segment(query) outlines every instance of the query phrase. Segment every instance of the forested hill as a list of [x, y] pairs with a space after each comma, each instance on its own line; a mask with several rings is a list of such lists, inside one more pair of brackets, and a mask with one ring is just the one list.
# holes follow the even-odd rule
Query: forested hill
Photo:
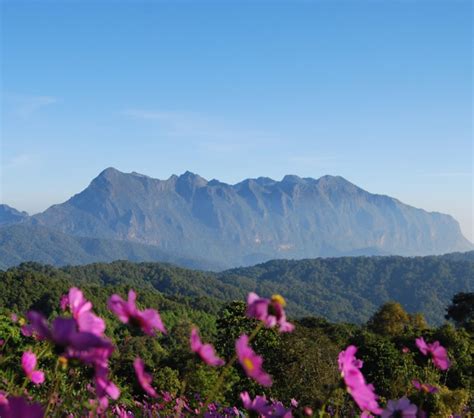
[[399, 301], [409, 313], [422, 312], [430, 323], [440, 323], [444, 320], [445, 309], [456, 292], [472, 292], [474, 288], [474, 253], [464, 255], [436, 256], [410, 258], [398, 257], [352, 257], [299, 260], [276, 260], [246, 268], [234, 269], [219, 273], [210, 273], [176, 267], [172, 265], [160, 263], [135, 263], [124, 261], [58, 268], [32, 263], [27, 263], [0, 273], [0, 295], [16, 296], [9, 289], [16, 281], [29, 280], [29, 284], [54, 278], [58, 283], [65, 282], [80, 285], [132, 287], [153, 292], [157, 290], [168, 297], [177, 298], [186, 297], [190, 300], [206, 300], [206, 304], [217, 308], [224, 301], [244, 298], [250, 290], [266, 296], [279, 292], [287, 299], [289, 314], [295, 316], [315, 315], [324, 317], [332, 321], [365, 322], [382, 303], [391, 300]]

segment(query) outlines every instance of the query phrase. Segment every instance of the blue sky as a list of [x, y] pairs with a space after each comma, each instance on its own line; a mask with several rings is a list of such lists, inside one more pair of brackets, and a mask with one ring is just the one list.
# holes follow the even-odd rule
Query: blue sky
[[472, 52], [471, 1], [442, 0], [200, 1], [3, 1], [2, 6], [2, 57], [1, 201], [33, 214], [82, 190], [104, 167], [113, 166], [123, 171], [136, 171], [161, 179], [190, 170], [207, 177], [233, 183], [248, 177], [268, 176], [278, 179], [289, 173], [317, 178], [325, 174], [341, 175], [370, 192], [388, 194], [416, 207], [453, 214], [460, 221], [464, 234], [473, 240]]

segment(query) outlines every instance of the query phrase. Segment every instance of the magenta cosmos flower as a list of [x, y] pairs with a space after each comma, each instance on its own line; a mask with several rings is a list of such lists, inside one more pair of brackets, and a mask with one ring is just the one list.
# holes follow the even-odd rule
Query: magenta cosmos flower
[[270, 416], [272, 417], [279, 418], [293, 418], [292, 410], [288, 408], [287, 408], [279, 401], [273, 403], [273, 410]]
[[417, 346], [422, 354], [426, 355], [431, 354], [432, 359], [434, 364], [438, 369], [443, 370], [447, 370], [450, 366], [450, 361], [447, 355], [447, 351], [444, 347], [440, 345], [439, 341], [429, 344], [428, 345], [422, 337], [415, 339]]
[[369, 416], [369, 413], [379, 414], [383, 411], [379, 406], [377, 401], [378, 397], [374, 392], [374, 388], [371, 384], [367, 384], [363, 375], [360, 370], [362, 366], [362, 361], [356, 358], [357, 347], [352, 345], [347, 347], [344, 351], [340, 352], [338, 357], [339, 369], [346, 385], [347, 390], [359, 407], [363, 412], [362, 416]]
[[197, 353], [206, 364], [213, 366], [221, 366], [225, 364], [224, 360], [223, 360], [216, 355], [214, 347], [210, 344], [203, 344], [199, 336], [197, 328], [193, 327], [191, 331], [190, 340], [190, 344], [192, 352]]
[[152, 397], [157, 397], [157, 394], [155, 390], [151, 385], [152, 377], [149, 373], [145, 372], [145, 366], [143, 360], [138, 357], [134, 361], [133, 366], [134, 364], [135, 373], [138, 381], [145, 392]]
[[244, 369], [247, 375], [257, 381], [260, 385], [265, 386], [272, 386], [272, 380], [269, 374], [266, 373], [262, 368], [263, 358], [255, 353], [249, 345], [249, 340], [247, 335], [243, 334], [237, 339], [236, 344], [236, 352], [240, 363]]
[[412, 385], [418, 390], [427, 393], [435, 393], [439, 391], [439, 389], [429, 384], [423, 383], [417, 380], [412, 380]]
[[294, 330], [294, 325], [290, 323], [286, 320], [286, 314], [284, 310], [286, 303], [283, 297], [279, 295], [273, 295], [271, 299], [260, 298], [256, 293], [252, 292], [248, 294], [247, 303], [247, 316], [262, 321], [266, 327], [271, 328], [278, 325], [280, 332], [290, 332]]
[[68, 295], [63, 296], [61, 300], [61, 309], [66, 310], [68, 306], [73, 317], [76, 321], [78, 325], [78, 330], [86, 332], [90, 332], [99, 336], [102, 336], [105, 330], [105, 324], [104, 320], [96, 315], [92, 311], [92, 303], [85, 298], [81, 290], [74, 287], [69, 290]]
[[404, 397], [396, 401], [392, 400], [388, 401], [386, 409], [382, 412], [381, 417], [384, 418], [398, 417], [405, 418], [417, 418], [417, 407], [413, 404], [411, 404], [409, 398]]
[[24, 398], [20, 397], [8, 397], [5, 402], [0, 403], [0, 417], [5, 418], [44, 418], [44, 413], [42, 408], [39, 403], [35, 403], [29, 404]]
[[109, 341], [90, 332], [82, 332], [78, 330], [76, 321], [71, 318], [65, 318], [59, 317], [53, 320], [51, 328], [43, 314], [33, 311], [29, 311], [26, 316], [30, 322], [29, 329], [34, 334], [41, 340], [49, 340], [64, 352], [73, 351], [84, 351], [96, 348], [111, 348], [112, 346]]
[[34, 384], [38, 385], [43, 383], [45, 379], [44, 372], [40, 370], [35, 370], [37, 363], [37, 357], [33, 352], [29, 351], [23, 353], [21, 361], [22, 367], [24, 372], [28, 379], [32, 381]]
[[115, 400], [119, 398], [120, 394], [120, 390], [113, 382], [109, 380], [108, 376], [109, 372], [108, 368], [104, 367], [96, 367], [95, 370], [94, 381], [96, 390], [96, 394], [101, 410], [104, 411], [107, 409], [109, 402], [108, 397]]
[[242, 401], [243, 405], [246, 410], [255, 412], [263, 416], [268, 416], [272, 410], [272, 405], [270, 404], [265, 396], [260, 396], [258, 395], [252, 400], [248, 392], [245, 391], [240, 394], [240, 397]]
[[128, 294], [128, 301], [123, 300], [120, 296], [115, 294], [111, 296], [108, 302], [108, 307], [118, 318], [121, 322], [134, 324], [141, 328], [143, 332], [154, 337], [156, 329], [166, 334], [166, 330], [159, 314], [155, 309], [147, 309], [141, 312], [136, 306], [136, 293], [131, 289]]

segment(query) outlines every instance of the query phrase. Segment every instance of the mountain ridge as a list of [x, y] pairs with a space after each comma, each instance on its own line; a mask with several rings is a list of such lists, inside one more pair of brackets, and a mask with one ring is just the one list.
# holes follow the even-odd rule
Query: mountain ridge
[[458, 223], [452, 216], [416, 208], [388, 196], [370, 193], [340, 176], [326, 175], [316, 179], [288, 174], [279, 181], [264, 177], [246, 179], [234, 184], [227, 184], [216, 179], [208, 180], [190, 171], [161, 180], [136, 172], [124, 173], [110, 166], [97, 175], [86, 188], [66, 201], [21, 221], [34, 225], [38, 225], [72, 236], [130, 242], [154, 247], [181, 258], [217, 260], [227, 267], [250, 265], [276, 258], [305, 258], [352, 255], [428, 255], [470, 250], [474, 247], [462, 235]]

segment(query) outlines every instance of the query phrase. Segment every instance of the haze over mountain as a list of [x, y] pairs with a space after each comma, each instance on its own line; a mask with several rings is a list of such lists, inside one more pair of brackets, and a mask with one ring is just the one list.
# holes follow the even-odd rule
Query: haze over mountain
[[[52, 206], [42, 213], [29, 217], [13, 212], [24, 227], [35, 225], [48, 229], [50, 234], [59, 233], [74, 237], [83, 237], [106, 240], [116, 246], [118, 241], [148, 246], [139, 252], [152, 260], [201, 260], [192, 266], [211, 264], [227, 267], [253, 264], [275, 258], [302, 258], [349, 255], [370, 255], [393, 254], [411, 256], [472, 250], [472, 244], [463, 237], [458, 224], [451, 216], [417, 209], [388, 196], [372, 194], [337, 176], [326, 176], [316, 179], [287, 175], [280, 182], [267, 178], [247, 179], [233, 186], [214, 180], [209, 181], [190, 172], [164, 180], [154, 179], [138, 173], [123, 173], [111, 167], [99, 174], [86, 189], [63, 203]], [[12, 224], [12, 215], [1, 215], [0, 224]], [[117, 251], [117, 258], [127, 257], [127, 251]], [[112, 249], [105, 260], [113, 259]], [[49, 239], [49, 244], [56, 241]]]

